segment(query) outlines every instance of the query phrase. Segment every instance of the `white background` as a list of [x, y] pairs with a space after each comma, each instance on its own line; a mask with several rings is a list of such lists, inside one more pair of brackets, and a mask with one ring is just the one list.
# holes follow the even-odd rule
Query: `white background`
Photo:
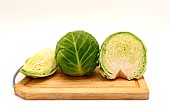
[[[170, 83], [169, 79], [170, 75], [169, 71], [170, 65], [170, 44], [169, 40], [170, 36], [170, 0], [0, 0], [0, 104], [0, 109], [33, 110], [38, 109], [42, 110], [49, 109], [77, 109], [81, 110], [98, 109], [129, 109], [133, 110], [162, 109], [170, 109], [169, 103], [170, 93]], [[20, 66], [24, 64], [25, 60], [43, 48], [51, 48], [55, 49], [56, 44], [59, 39], [68, 32], [75, 30], [84, 30], [92, 34], [98, 41], [100, 45], [110, 34], [120, 31], [130, 31], [143, 40], [147, 48], [148, 62], [147, 69], [144, 75], [150, 92], [149, 100], [76, 100], [58, 100], [34, 101], [24, 100], [15, 95], [12, 86], [12, 78], [14, 73]], [[23, 76], [20, 74], [17, 79], [18, 82]]]

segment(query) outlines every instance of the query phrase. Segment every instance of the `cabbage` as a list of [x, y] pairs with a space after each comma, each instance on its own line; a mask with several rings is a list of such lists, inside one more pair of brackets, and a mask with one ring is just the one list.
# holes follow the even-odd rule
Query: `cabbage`
[[144, 73], [146, 69], [146, 49], [142, 41], [137, 37], [133, 34], [129, 32], [119, 32], [109, 36], [103, 43], [101, 47], [99, 59], [100, 68], [100, 72], [102, 75], [102, 76], [107, 78], [108, 79], [114, 79], [117, 77], [121, 77], [125, 78], [129, 80], [134, 79], [139, 79]]
[[56, 48], [56, 52], [55, 50], [57, 62], [59, 66], [64, 73], [72, 76], [76, 76], [91, 75], [92, 72], [95, 68], [98, 62], [99, 47], [98, 43], [94, 37], [90, 34], [88, 32], [82, 31], [72, 31], [74, 32], [69, 32], [60, 39], [57, 43]]
[[28, 60], [27, 61], [25, 65], [20, 69], [20, 72], [27, 76], [34, 77], [32, 78], [43, 77], [48, 76], [56, 72], [57, 69], [57, 65], [55, 57], [55, 51], [51, 49], [45, 48], [47, 49], [44, 49], [37, 53], [32, 57]]

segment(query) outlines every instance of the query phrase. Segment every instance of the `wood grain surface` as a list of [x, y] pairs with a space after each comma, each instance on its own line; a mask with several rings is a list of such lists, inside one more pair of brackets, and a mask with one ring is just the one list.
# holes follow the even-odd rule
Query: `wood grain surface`
[[26, 77], [18, 83], [16, 84], [14, 88], [15, 94], [23, 98], [23, 99], [34, 100], [47, 100], [51, 99], [56, 100], [67, 99], [71, 100], [78, 99], [101, 99], [99, 100], [107, 99], [112, 100], [117, 99], [136, 100], [144, 100], [149, 98], [149, 91], [145, 81], [143, 77], [137, 80], [133, 80], [129, 81], [125, 79], [121, 78], [118, 78], [114, 80], [108, 80], [105, 78], [103, 78], [99, 72], [99, 67], [97, 67], [94, 71], [91, 76], [75, 77], [69, 76], [65, 74], [59, 69], [58, 69], [56, 73], [50, 76], [43, 78], [37, 78], [35, 79], [30, 77]]

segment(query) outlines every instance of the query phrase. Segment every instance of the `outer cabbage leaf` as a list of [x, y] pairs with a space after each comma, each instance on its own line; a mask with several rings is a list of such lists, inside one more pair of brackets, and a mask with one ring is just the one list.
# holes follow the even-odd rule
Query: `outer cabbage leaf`
[[98, 62], [99, 47], [98, 43], [94, 37], [90, 34], [88, 32], [82, 31], [72, 31], [74, 32], [69, 32], [60, 39], [57, 43], [56, 49], [55, 54], [56, 52], [56, 57], [59, 66], [64, 73], [72, 76], [76, 76], [91, 75], [92, 72], [95, 68]]

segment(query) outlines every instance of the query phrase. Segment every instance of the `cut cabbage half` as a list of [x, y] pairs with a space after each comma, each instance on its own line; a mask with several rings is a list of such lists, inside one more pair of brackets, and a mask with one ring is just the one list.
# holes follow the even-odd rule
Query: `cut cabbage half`
[[101, 49], [99, 58], [100, 66], [100, 72], [102, 75], [102, 76], [107, 78], [108, 79], [114, 79], [118, 77], [120, 77], [125, 78], [129, 80], [134, 79], [139, 79], [144, 73], [146, 69], [146, 49], [142, 41], [137, 37], [133, 34], [129, 32], [119, 32], [109, 36], [103, 43]]
[[20, 70], [20, 72], [27, 76], [34, 77], [32, 78], [43, 77], [48, 76], [56, 72], [57, 69], [57, 65], [55, 57], [55, 51], [51, 49], [44, 49], [42, 50], [29, 59], [26, 63]]

